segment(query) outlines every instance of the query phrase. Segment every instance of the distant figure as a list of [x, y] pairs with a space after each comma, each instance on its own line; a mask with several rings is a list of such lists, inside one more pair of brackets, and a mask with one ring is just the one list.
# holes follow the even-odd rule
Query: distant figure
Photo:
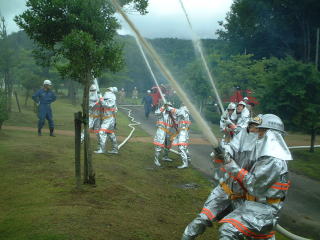
[[138, 98], [138, 91], [137, 87], [134, 87], [132, 91], [132, 98], [134, 103], [137, 104]]
[[123, 87], [119, 92], [119, 103], [122, 104], [124, 103], [124, 100], [126, 96], [126, 93]]
[[43, 84], [43, 88], [42, 88], [35, 93], [32, 97], [33, 100], [37, 103], [38, 107], [38, 119], [39, 117], [38, 126], [38, 136], [42, 136], [42, 132], [41, 131], [44, 125], [46, 118], [48, 121], [50, 132], [50, 136], [55, 137], [54, 132], [54, 125], [51, 107], [50, 104], [56, 100], [56, 96], [50, 89], [53, 83], [49, 80], [44, 80]]
[[149, 117], [150, 112], [152, 111], [153, 101], [151, 94], [151, 91], [149, 90], [147, 90], [147, 95], [143, 97], [142, 102], [143, 105], [144, 103], [145, 116], [147, 120]]

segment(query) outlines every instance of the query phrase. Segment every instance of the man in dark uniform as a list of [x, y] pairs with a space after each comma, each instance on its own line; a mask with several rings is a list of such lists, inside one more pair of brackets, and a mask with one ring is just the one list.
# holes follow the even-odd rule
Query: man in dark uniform
[[51, 81], [49, 80], [44, 80], [43, 87], [35, 93], [32, 97], [33, 100], [37, 103], [38, 107], [38, 119], [39, 117], [38, 126], [38, 136], [42, 136], [41, 130], [44, 125], [46, 119], [48, 120], [50, 132], [50, 136], [55, 137], [54, 132], [54, 123], [52, 117], [52, 112], [50, 104], [56, 100], [56, 96], [50, 89], [52, 85]]

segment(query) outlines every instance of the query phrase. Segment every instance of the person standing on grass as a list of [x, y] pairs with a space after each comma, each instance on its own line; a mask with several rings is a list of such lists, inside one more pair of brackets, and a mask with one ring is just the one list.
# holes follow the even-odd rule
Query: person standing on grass
[[144, 103], [145, 116], [147, 120], [149, 117], [150, 112], [152, 111], [153, 103], [153, 99], [151, 95], [151, 91], [149, 90], [147, 90], [147, 95], [143, 97], [142, 102], [143, 105]]
[[51, 107], [51, 103], [55, 101], [56, 99], [56, 95], [51, 91], [52, 83], [50, 80], [44, 80], [43, 84], [43, 88], [42, 88], [35, 93], [32, 97], [32, 98], [36, 103], [38, 106], [38, 119], [39, 117], [38, 126], [38, 136], [39, 136], [43, 135], [41, 131], [44, 125], [46, 118], [48, 121], [50, 131], [50, 135], [51, 137], [55, 137], [54, 132], [54, 125]]
[[133, 91], [132, 92], [132, 99], [134, 99], [134, 104], [137, 104], [138, 98], [138, 92], [137, 87], [134, 87]]

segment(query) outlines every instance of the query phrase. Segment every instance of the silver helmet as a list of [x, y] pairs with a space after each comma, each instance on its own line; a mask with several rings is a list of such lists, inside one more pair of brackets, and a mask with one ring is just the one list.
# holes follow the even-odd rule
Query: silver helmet
[[89, 91], [96, 91], [97, 89], [96, 85], [94, 84], [93, 83], [90, 87]]
[[235, 110], [236, 108], [236, 104], [232, 102], [230, 103], [229, 104], [227, 108], [229, 110]]
[[259, 128], [273, 129], [284, 133], [284, 125], [281, 119], [277, 116], [273, 114], [265, 114], [261, 116], [262, 123], [256, 127]]

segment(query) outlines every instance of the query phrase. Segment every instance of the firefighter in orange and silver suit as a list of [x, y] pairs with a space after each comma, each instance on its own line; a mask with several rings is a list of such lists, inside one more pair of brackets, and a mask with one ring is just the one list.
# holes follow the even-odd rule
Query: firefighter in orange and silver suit
[[116, 113], [117, 112], [116, 99], [114, 92], [115, 91], [113, 87], [109, 87], [105, 93], [101, 102], [101, 125], [99, 131], [99, 150], [94, 152], [97, 153], [105, 153], [106, 144], [108, 139], [110, 139], [112, 143], [112, 150], [107, 152], [109, 153], [116, 154], [118, 153], [118, 147], [117, 140], [115, 135]]
[[162, 149], [164, 150], [164, 154], [162, 160], [165, 161], [172, 161], [168, 156], [169, 151], [171, 147], [172, 140], [172, 136], [176, 133], [174, 126], [175, 122], [174, 115], [177, 109], [173, 108], [172, 109], [172, 104], [169, 102], [155, 111], [155, 115], [158, 119], [156, 125], [157, 123], [157, 130], [154, 139], [153, 143], [155, 146], [155, 154], [154, 161], [155, 165], [160, 166], [161, 166], [161, 164], [159, 160], [161, 153]]
[[[185, 106], [181, 106], [180, 108], [176, 110], [175, 114], [176, 120], [178, 127], [177, 136], [175, 137], [172, 145], [174, 146], [178, 146], [179, 151], [182, 161], [182, 165], [178, 166], [180, 169], [189, 167], [188, 166], [190, 160], [191, 162], [191, 158], [188, 150], [189, 142], [189, 128], [191, 124], [190, 115], [188, 108]], [[170, 111], [170, 106], [169, 109]]]
[[[198, 215], [185, 229], [182, 239], [185, 240], [189, 240], [194, 239], [205, 231], [206, 227], [211, 227], [213, 221], [218, 221], [225, 212], [231, 209], [234, 209], [244, 201], [243, 199], [244, 191], [237, 179], [229, 177], [223, 165], [223, 160], [216, 158], [213, 153], [212, 155], [215, 167], [214, 178], [220, 184], [213, 189], [206, 201], [201, 211]], [[249, 159], [254, 149], [254, 144], [257, 138], [255, 134], [251, 133], [251, 126], [254, 124], [258, 124], [256, 120], [251, 120], [251, 123], [248, 128], [244, 129], [232, 139], [232, 141], [223, 147], [229, 146], [230, 151], [234, 151], [234, 159], [243, 167], [249, 169], [254, 163]], [[231, 199], [227, 193], [227, 189], [233, 192], [233, 196]]]

